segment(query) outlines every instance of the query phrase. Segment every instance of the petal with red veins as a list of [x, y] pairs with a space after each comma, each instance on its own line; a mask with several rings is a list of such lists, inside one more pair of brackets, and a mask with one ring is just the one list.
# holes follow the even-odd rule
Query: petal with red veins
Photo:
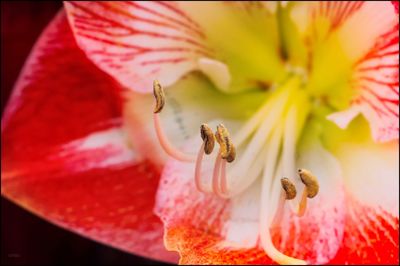
[[[303, 2], [295, 3], [291, 12], [291, 17], [297, 26], [298, 30], [302, 33], [312, 34], [316, 34], [315, 30], [318, 22], [324, 21], [328, 21], [327, 29], [326, 33], [331, 32], [337, 29], [348, 19], [363, 6], [363, 1], [315, 1], [313, 2]], [[309, 30], [311, 32], [305, 32]]]
[[2, 184], [1, 191], [2, 195], [49, 221], [60, 226], [106, 244], [134, 253], [160, 260], [176, 262], [176, 255], [165, 250], [162, 239], [162, 224], [152, 212], [159, 175], [154, 166], [147, 161], [139, 161], [140, 157], [127, 147], [125, 134], [121, 126], [121, 106], [119, 97], [115, 92], [120, 89], [118, 84], [95, 67], [85, 56], [75, 43], [64, 12], [60, 12], [46, 29], [36, 44], [19, 78], [2, 120]]
[[197, 59], [203, 57], [210, 57], [211, 51], [204, 43], [205, 37], [199, 25], [190, 18], [174, 2], [145, 2], [141, 1], [131, 2], [72, 2], [64, 2], [68, 18], [78, 45], [95, 64], [101, 69], [112, 76], [124, 86], [132, 90], [140, 92], [151, 92], [153, 79], [157, 79], [166, 86], [171, 85], [185, 74], [197, 68]]
[[327, 118], [337, 123], [340, 127], [345, 128], [355, 115], [359, 113], [363, 114], [370, 124], [373, 138], [377, 141], [383, 142], [397, 139], [399, 134], [399, 129], [398, 125], [399, 117], [399, 38], [398, 13], [390, 2], [373, 3], [369, 2], [363, 5], [342, 27], [339, 32], [344, 49], [349, 56], [354, 60], [353, 73], [351, 80], [351, 84], [356, 93], [349, 109], [332, 114]]
[[[341, 49], [352, 64], [350, 80], [350, 87], [354, 92], [348, 109], [333, 113], [327, 118], [338, 124], [339, 127], [344, 128], [360, 113], [367, 119], [370, 124], [372, 135], [375, 140], [381, 142], [393, 140], [398, 138], [398, 124], [399, 114], [398, 109], [399, 85], [398, 81], [399, 75], [399, 37], [398, 29], [399, 19], [397, 6], [389, 1], [372, 2], [346, 1], [318, 1], [320, 2], [295, 4], [291, 11], [291, 17], [297, 26], [298, 30], [303, 34], [311, 45], [318, 40], [323, 41], [328, 36], [338, 38]], [[335, 89], [339, 91], [337, 83]], [[336, 66], [336, 60], [332, 62]], [[343, 66], [347, 66], [343, 60]], [[338, 68], [332, 66], [332, 70]]]
[[331, 114], [328, 118], [337, 123], [340, 127], [345, 128], [348, 124], [358, 113], [362, 113], [369, 122], [371, 129], [373, 138], [377, 141], [389, 141], [398, 138], [399, 130], [398, 124], [399, 118], [399, 41], [398, 24], [385, 34], [380, 36], [371, 50], [366, 55], [356, 62], [354, 69], [353, 82], [353, 87], [357, 90], [357, 94], [353, 100], [352, 106], [347, 110]]

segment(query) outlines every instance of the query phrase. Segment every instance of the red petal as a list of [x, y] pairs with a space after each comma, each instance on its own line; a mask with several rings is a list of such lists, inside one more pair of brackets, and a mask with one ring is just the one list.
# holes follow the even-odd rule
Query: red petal
[[115, 129], [121, 119], [121, 108], [117, 94], [118, 85], [94, 66], [79, 49], [75, 43], [64, 12], [61, 12], [48, 27], [40, 38], [28, 60], [17, 83], [2, 121], [2, 195], [12, 200], [38, 215], [56, 224], [107, 244], [141, 255], [172, 262], [176, 261], [176, 255], [166, 251], [163, 245], [161, 222], [152, 212], [159, 173], [147, 162], [138, 163], [132, 160], [132, 154], [125, 146], [122, 138], [115, 137], [107, 138], [117, 132]]
[[141, 92], [151, 92], [153, 79], [159, 79], [164, 86], [171, 85], [186, 73], [193, 70], [197, 67], [197, 59], [209, 55], [209, 49], [204, 46], [204, 37], [199, 26], [186, 15], [175, 3], [168, 2], [136, 2], [66, 2], [65, 7], [78, 44], [98, 67], [114, 77], [125, 87]]
[[[349, 199], [349, 205], [344, 235], [341, 247], [335, 257], [329, 264], [343, 265], [348, 264], [388, 264], [399, 265], [399, 219], [380, 211], [369, 209]], [[182, 257], [179, 263], [186, 264], [274, 264], [263, 251], [255, 248], [238, 250], [218, 249], [216, 246], [222, 239], [212, 233], [197, 229], [188, 223], [181, 224], [176, 224], [172, 227], [166, 228], [166, 238], [169, 244], [168, 248], [174, 250], [179, 249]]]
[[342, 248], [338, 252], [336, 256], [330, 263], [335, 264], [388, 264], [399, 265], [399, 218], [392, 215], [380, 209], [374, 209], [361, 204], [354, 199], [348, 197], [348, 210]]

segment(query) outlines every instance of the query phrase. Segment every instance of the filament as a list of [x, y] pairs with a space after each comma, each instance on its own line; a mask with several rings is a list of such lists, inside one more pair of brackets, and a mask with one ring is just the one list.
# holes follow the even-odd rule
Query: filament
[[172, 157], [180, 161], [187, 162], [195, 162], [197, 158], [193, 155], [184, 153], [173, 146], [168, 139], [162, 128], [160, 120], [159, 115], [158, 113], [154, 113], [153, 116], [154, 125], [157, 136], [160, 143], [165, 152]]
[[204, 142], [203, 142], [198, 153], [195, 168], [195, 175], [194, 179], [196, 188], [200, 191], [203, 192], [205, 192], [204, 188], [201, 181], [201, 175], [202, 161], [205, 153], [204, 148], [205, 145]]

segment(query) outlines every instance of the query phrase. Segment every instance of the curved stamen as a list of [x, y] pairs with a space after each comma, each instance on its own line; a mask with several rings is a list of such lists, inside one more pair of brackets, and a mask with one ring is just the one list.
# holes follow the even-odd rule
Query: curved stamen
[[180, 161], [187, 162], [194, 162], [197, 158], [193, 155], [187, 154], [179, 150], [172, 145], [168, 139], [162, 128], [160, 120], [159, 114], [162, 110], [165, 104], [165, 97], [164, 92], [159, 82], [155, 79], [153, 86], [153, 92], [156, 100], [156, 104], [154, 110], [153, 118], [154, 126], [158, 139], [162, 147], [167, 154], [171, 156]]
[[[304, 188], [298, 205], [296, 206], [291, 200], [289, 204], [292, 212], [300, 217], [304, 215], [307, 207], [307, 198], [311, 198], [315, 197], [318, 193], [319, 189], [319, 185], [317, 179], [309, 170], [303, 169], [298, 169], [299, 175], [304, 185]], [[296, 196], [292, 191], [296, 189], [294, 185], [290, 180], [286, 178], [281, 178], [281, 182], [283, 190], [282, 193], [285, 199], [285, 201], [280, 201], [278, 209], [283, 209], [285, 202], [292, 199]], [[280, 220], [277, 217], [282, 215], [277, 213], [276, 218], [274, 223], [279, 223]]]
[[[285, 202], [294, 199], [296, 195], [296, 190], [295, 186], [290, 180], [286, 178], [282, 178], [281, 181], [282, 187], [283, 189], [282, 194], [284, 197], [285, 201], [280, 201], [278, 209], [283, 209]], [[296, 207], [292, 201], [289, 202], [289, 204], [290, 208], [293, 213], [300, 217], [304, 215], [306, 209], [307, 203], [307, 189], [306, 186], [303, 190], [301, 198], [299, 203]], [[276, 216], [280, 216], [280, 214], [276, 214]], [[275, 221], [278, 222], [280, 221]]]
[[[269, 257], [275, 261], [280, 264], [304, 265], [307, 262], [286, 255], [277, 250], [272, 242], [272, 238], [270, 232], [270, 225], [273, 219], [270, 215], [269, 204], [270, 203], [268, 198], [270, 193], [269, 189], [271, 180], [275, 173], [274, 169], [276, 169], [277, 158], [281, 141], [282, 131], [279, 127], [275, 131], [272, 137], [270, 149], [268, 150], [266, 158], [264, 171], [262, 185], [261, 197], [260, 220], [259, 219], [260, 237], [261, 243], [264, 250]], [[272, 209], [272, 214], [274, 211]]]
[[319, 186], [317, 178], [308, 170], [304, 169], [298, 169], [298, 172], [301, 179], [307, 190], [307, 196], [308, 198], [312, 198], [316, 196], [319, 190]]
[[153, 93], [156, 100], [156, 105], [154, 109], [154, 113], [160, 113], [163, 108], [165, 104], [165, 95], [161, 85], [157, 80], [154, 80], [153, 85]]
[[228, 131], [223, 124], [219, 124], [215, 133], [215, 137], [217, 141], [220, 146], [219, 153], [215, 162], [214, 166], [212, 182], [212, 189], [215, 194], [223, 198], [226, 198], [225, 192], [226, 190], [226, 183], [225, 176], [226, 166], [226, 162], [232, 163], [236, 156], [236, 149], [232, 142]]
[[195, 168], [195, 176], [194, 178], [196, 187], [199, 191], [204, 192], [206, 191], [201, 183], [201, 173], [202, 161], [205, 153], [206, 155], [211, 154], [214, 148], [215, 143], [214, 136], [214, 135], [210, 127], [206, 124], [202, 124], [200, 128], [200, 132], [203, 142], [198, 153]]
[[264, 236], [263, 247], [269, 257], [278, 263], [284, 265], [307, 265], [306, 261], [292, 257], [286, 255], [277, 250], [272, 242], [272, 238], [268, 229], [264, 232], [259, 232]]

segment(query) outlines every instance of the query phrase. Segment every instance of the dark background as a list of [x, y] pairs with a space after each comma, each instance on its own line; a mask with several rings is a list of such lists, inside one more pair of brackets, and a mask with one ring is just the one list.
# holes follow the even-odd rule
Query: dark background
[[[88, 264], [111, 265], [134, 265], [143, 264], [147, 265], [162, 264], [156, 261], [149, 260], [120, 251], [100, 244], [59, 228], [33, 215], [2, 197], [1, 202], [1, 265], [84, 265]], [[35, 41], [43, 29], [62, 6], [61, 2], [44, 1], [38, 2], [18, 1], [1, 1], [1, 110], [2, 114], [9, 95], [26, 58]]]

